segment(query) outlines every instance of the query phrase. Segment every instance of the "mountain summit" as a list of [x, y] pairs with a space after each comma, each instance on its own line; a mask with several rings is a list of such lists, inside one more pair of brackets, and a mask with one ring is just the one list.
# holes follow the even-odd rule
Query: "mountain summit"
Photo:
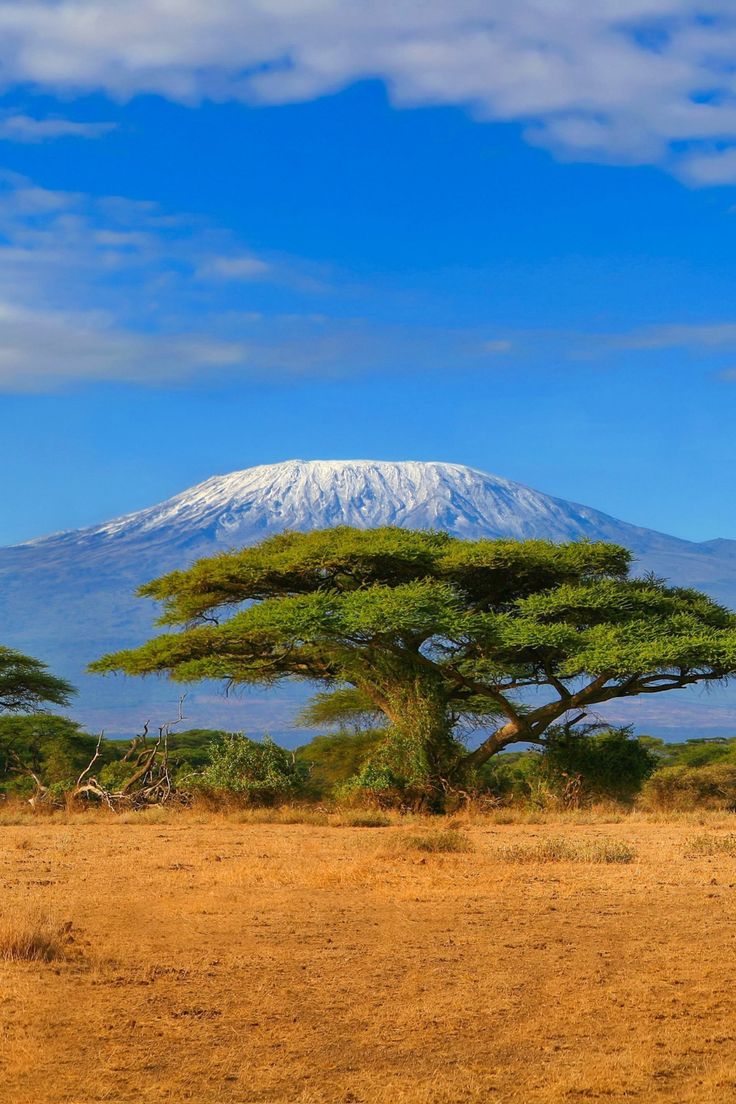
[[[679, 584], [699, 586], [728, 605], [736, 605], [736, 542], [721, 540], [700, 545], [622, 522], [594, 509], [549, 496], [509, 480], [461, 465], [435, 462], [339, 461], [292, 460], [214, 477], [162, 503], [90, 528], [56, 534], [0, 550], [0, 622], [3, 626], [2, 642], [44, 659], [58, 672], [83, 688], [78, 712], [86, 722], [121, 731], [168, 706], [175, 692], [167, 683], [91, 678], [82, 674], [87, 663], [107, 651], [139, 643], [152, 633], [155, 611], [151, 603], [134, 597], [139, 583], [205, 555], [249, 544], [287, 529], [305, 530], [341, 525], [443, 529], [467, 538], [542, 538], [560, 541], [603, 538], [631, 548], [637, 571], [653, 570]], [[191, 692], [187, 712], [192, 723], [243, 725], [211, 688]], [[263, 718], [276, 717], [276, 727], [284, 727], [276, 703], [263, 701]]]
[[620, 541], [636, 549], [664, 543], [669, 546], [677, 540], [624, 523], [598, 511], [546, 495], [515, 482], [462, 465], [441, 462], [351, 460], [329, 461], [290, 460], [282, 463], [259, 466], [211, 478], [162, 503], [87, 529], [62, 533], [32, 541], [18, 548], [104, 550], [111, 555], [117, 545], [128, 544], [188, 546], [214, 543], [223, 548], [251, 543], [269, 533], [346, 525], [369, 528], [390, 525], [414, 528], [439, 528], [470, 538], [492, 537], [539, 538], [561, 541], [587, 538]]

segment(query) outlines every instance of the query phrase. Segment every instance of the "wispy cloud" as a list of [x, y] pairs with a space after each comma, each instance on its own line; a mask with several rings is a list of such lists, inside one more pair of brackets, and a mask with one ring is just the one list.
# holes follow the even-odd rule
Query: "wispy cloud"
[[117, 128], [117, 124], [104, 122], [79, 122], [64, 118], [52, 117], [41, 119], [23, 114], [9, 114], [4, 117], [0, 116], [0, 139], [19, 143], [35, 144], [51, 140], [69, 137], [91, 139], [102, 137]]
[[286, 4], [259, 0], [133, 0], [112, 6], [107, 0], [0, 0], [0, 69], [5, 86], [17, 84], [66, 93], [103, 90], [118, 98], [153, 92], [190, 104], [206, 98], [279, 103], [315, 98], [362, 79], [382, 79], [397, 106], [448, 104], [464, 106], [482, 119], [520, 122], [529, 139], [567, 158], [662, 165], [693, 185], [736, 182], [736, 14], [732, 0], [555, 0], [461, 0], [398, 4], [393, 0], [297, 0]]
[[723, 322], [685, 324], [679, 323], [670, 323], [641, 327], [614, 335], [605, 335], [604, 340], [607, 345], [620, 349], [641, 350], [661, 350], [679, 348], [707, 350], [736, 347], [736, 322], [722, 321]]
[[[295, 257], [261, 256], [225, 231], [188, 216], [165, 211], [153, 203], [47, 190], [18, 175], [0, 175], [0, 390], [49, 390], [71, 383], [113, 380], [152, 385], [212, 378], [268, 380], [302, 377], [343, 378], [365, 373], [434, 371], [452, 368], [483, 368], [504, 360], [513, 347], [507, 337], [489, 329], [394, 321], [376, 315], [375, 291], [353, 284], [344, 273], [332, 287], [311, 264]], [[369, 311], [361, 312], [360, 296], [367, 296]]]
[[247, 255], [215, 256], [205, 258], [199, 266], [198, 274], [206, 278], [214, 278], [220, 280], [248, 280], [261, 279], [271, 271], [271, 265], [260, 257]]

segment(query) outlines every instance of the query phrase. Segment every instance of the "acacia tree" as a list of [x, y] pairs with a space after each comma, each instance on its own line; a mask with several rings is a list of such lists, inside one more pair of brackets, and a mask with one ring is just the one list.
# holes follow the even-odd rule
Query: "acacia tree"
[[[102, 657], [90, 669], [138, 675], [159, 672], [184, 682], [216, 678], [232, 683], [271, 684], [296, 677], [342, 692], [354, 687], [351, 702], [387, 716], [391, 741], [404, 757], [407, 778], [437, 788], [443, 779], [457, 779], [515, 741], [542, 743], [550, 726], [583, 718], [589, 709], [617, 698], [656, 694], [693, 684], [726, 679], [736, 672], [736, 616], [696, 590], [669, 587], [656, 578], [631, 579], [629, 551], [608, 543], [493, 540], [467, 541], [441, 533], [386, 528], [363, 531], [342, 527], [303, 534], [284, 533], [250, 548], [202, 560], [141, 587], [141, 594], [165, 603], [161, 624], [180, 627], [135, 649]], [[471, 723], [482, 729], [481, 742], [468, 752], [456, 738], [461, 725]]]
[[75, 692], [74, 687], [64, 680], [52, 675], [45, 664], [38, 660], [6, 647], [0, 645], [0, 711], [19, 712], [34, 712], [47, 703], [65, 706]]

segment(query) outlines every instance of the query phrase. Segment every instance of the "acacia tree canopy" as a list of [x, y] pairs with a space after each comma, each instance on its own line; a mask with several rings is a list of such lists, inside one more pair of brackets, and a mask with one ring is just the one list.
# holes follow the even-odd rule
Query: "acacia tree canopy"
[[74, 687], [64, 680], [52, 675], [45, 664], [38, 660], [6, 647], [0, 646], [0, 711], [19, 712], [33, 712], [45, 704], [67, 705], [75, 691]]
[[[630, 553], [622, 547], [601, 542], [550, 543], [546, 541], [464, 540], [442, 533], [387, 528], [363, 530], [341, 527], [303, 534], [287, 532], [246, 549], [201, 560], [187, 570], [173, 572], [142, 587], [140, 594], [164, 602], [161, 623], [179, 628], [134, 649], [102, 657], [90, 669], [134, 674], [165, 673], [176, 680], [225, 679], [233, 683], [270, 684], [295, 677], [339, 689], [351, 687], [389, 719], [393, 731], [413, 746], [426, 776], [436, 778], [480, 764], [514, 741], [542, 742], [549, 726], [616, 698], [659, 693], [705, 681], [724, 680], [736, 672], [736, 616], [696, 590], [670, 587], [657, 578], [630, 578]], [[461, 724], [482, 724], [484, 736], [476, 750], [460, 753], [454, 736]], [[527, 689], [541, 689], [530, 706]]]

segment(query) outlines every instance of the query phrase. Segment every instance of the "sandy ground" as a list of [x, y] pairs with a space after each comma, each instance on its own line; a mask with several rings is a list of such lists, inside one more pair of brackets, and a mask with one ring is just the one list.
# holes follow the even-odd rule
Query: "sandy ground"
[[[701, 827], [685, 821], [547, 825], [478, 823], [462, 829], [476, 847], [470, 854], [394, 853], [395, 839], [417, 827], [370, 829], [235, 823], [180, 816], [170, 822], [38, 821], [0, 827], [0, 909], [6, 925], [38, 908], [71, 927], [67, 958], [57, 962], [0, 962], [0, 1098], [8, 1104], [169, 1101], [328, 1104], [454, 1104], [458, 1102], [713, 1102], [736, 1101], [736, 856], [686, 857], [694, 834], [725, 835], [727, 823]], [[507, 862], [494, 852], [501, 844], [561, 835], [570, 840], [604, 836], [633, 844], [638, 858], [628, 865]]]

